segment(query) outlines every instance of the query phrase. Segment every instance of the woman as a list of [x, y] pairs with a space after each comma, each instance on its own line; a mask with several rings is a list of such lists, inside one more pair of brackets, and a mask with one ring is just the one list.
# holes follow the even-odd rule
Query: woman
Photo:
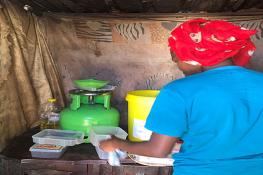
[[134, 143], [113, 138], [109, 140], [101, 142], [100, 147], [106, 151], [112, 151], [116, 149], [124, 150], [135, 154], [158, 157], [166, 157], [170, 154], [175, 143], [181, 138], [184, 142], [179, 153], [173, 154], [174, 164], [174, 175], [225, 175], [229, 174], [234, 175], [263, 175], [263, 127], [263, 74], [241, 67], [247, 65], [255, 49], [255, 47], [249, 38], [257, 32], [245, 29], [228, 22], [217, 20], [194, 19], [183, 23], [173, 30], [169, 39], [169, 44], [173, 60], [178, 66], [187, 76], [184, 78], [171, 82], [162, 89], [155, 102], [147, 119], [145, 127], [153, 132], [150, 141], [139, 143]]

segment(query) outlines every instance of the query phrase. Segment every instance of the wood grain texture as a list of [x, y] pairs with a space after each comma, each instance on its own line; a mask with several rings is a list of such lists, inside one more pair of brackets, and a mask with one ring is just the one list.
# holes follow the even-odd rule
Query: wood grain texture
[[23, 175], [71, 175], [74, 173], [70, 172], [61, 171], [53, 170], [45, 169], [42, 169], [38, 170], [28, 170], [23, 172]]
[[0, 175], [20, 175], [22, 174], [21, 163], [20, 165], [20, 160], [16, 159], [9, 158], [2, 155], [0, 155]]

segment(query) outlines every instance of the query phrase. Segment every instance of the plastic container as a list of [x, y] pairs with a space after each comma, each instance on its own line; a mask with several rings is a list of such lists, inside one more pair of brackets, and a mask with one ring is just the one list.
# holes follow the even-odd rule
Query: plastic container
[[[97, 153], [100, 159], [108, 159], [109, 164], [113, 166], [114, 163], [110, 163], [113, 162], [117, 161], [116, 160], [117, 158], [117, 160], [126, 158], [127, 156], [127, 152], [122, 151], [118, 150], [114, 151], [116, 152], [110, 152], [112, 153], [105, 152], [98, 147], [95, 147]], [[113, 155], [110, 155], [111, 154]]]
[[108, 160], [109, 154], [110, 153], [105, 152], [98, 147], [95, 147], [97, 153], [99, 158], [102, 159], [106, 160], [107, 158]]
[[60, 108], [56, 102], [56, 99], [52, 98], [49, 98], [47, 102], [42, 106], [40, 114], [40, 128], [41, 130], [46, 129], [58, 129], [59, 127], [59, 112]]
[[56, 145], [44, 144], [34, 144], [34, 145], [30, 147], [31, 156], [35, 158], [57, 158], [61, 157], [64, 152], [65, 152], [67, 147], [60, 146]]
[[52, 111], [48, 117], [48, 119], [47, 128], [52, 129], [59, 129], [60, 128], [59, 125], [60, 114], [58, 113], [53, 113]]
[[125, 140], [128, 134], [122, 129], [120, 127], [106, 126], [94, 126], [92, 127], [91, 127], [89, 135], [90, 142], [95, 146], [99, 146], [99, 142], [103, 140], [109, 139], [111, 135], [113, 135], [121, 139]]
[[128, 136], [129, 140], [137, 142], [141, 141], [145, 141], [149, 140], [152, 132], [146, 129], [144, 126], [149, 113], [155, 100], [157, 95], [159, 94], [159, 90], [138, 90], [129, 92], [128, 93], [126, 97], [126, 101], [128, 101]]
[[36, 134], [32, 136], [33, 140], [34, 143], [43, 144], [48, 144], [64, 146], [72, 146], [80, 144], [84, 142], [84, 133], [79, 131], [61, 130], [49, 129], [45, 129]]
[[120, 127], [102, 126], [93, 126], [95, 127], [91, 127], [89, 135], [90, 142], [94, 145], [97, 153], [100, 159], [108, 159], [109, 155], [109, 153], [102, 151], [99, 147], [99, 143], [100, 141], [108, 139], [113, 135], [121, 139], [125, 140], [128, 134], [122, 129]]

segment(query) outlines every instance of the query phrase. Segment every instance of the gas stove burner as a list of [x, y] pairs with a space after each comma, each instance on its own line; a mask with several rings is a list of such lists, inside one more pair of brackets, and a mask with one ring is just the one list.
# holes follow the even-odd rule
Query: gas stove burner
[[119, 126], [120, 116], [118, 110], [111, 106], [111, 89], [106, 89], [100, 90], [106, 87], [102, 87], [99, 91], [92, 91], [79, 88], [76, 88], [69, 91], [70, 103], [66, 108], [61, 111], [60, 116], [60, 128], [64, 130], [71, 130], [84, 132], [85, 136], [89, 136], [89, 131], [92, 126], [100, 125], [115, 126]]
[[94, 96], [101, 95], [105, 93], [111, 92], [109, 91], [92, 91], [80, 89], [73, 89], [69, 91], [69, 94], [78, 95]]
[[100, 88], [96, 89], [98, 88], [91, 88], [85, 87], [87, 88], [75, 86], [77, 89], [85, 90], [93, 92], [106, 92], [113, 91], [116, 87], [117, 86], [109, 85], [105, 85], [104, 87]]

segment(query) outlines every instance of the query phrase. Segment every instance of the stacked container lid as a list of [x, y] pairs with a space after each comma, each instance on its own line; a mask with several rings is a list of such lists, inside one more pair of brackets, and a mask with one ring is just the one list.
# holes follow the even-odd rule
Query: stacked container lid
[[66, 151], [66, 147], [56, 145], [46, 144], [34, 144], [30, 149], [32, 157], [39, 158], [58, 158]]
[[61, 130], [49, 129], [45, 129], [36, 134], [32, 136], [34, 144], [30, 149], [32, 157], [43, 158], [59, 158], [66, 150], [67, 146], [72, 146], [83, 143], [84, 141], [84, 134], [83, 132], [75, 131]]
[[120, 127], [104, 126], [95, 126], [91, 128], [89, 135], [90, 141], [95, 147], [97, 153], [100, 159], [108, 159], [109, 157], [109, 153], [105, 152], [99, 148], [99, 145], [100, 141], [110, 139], [112, 134], [113, 135], [117, 137], [117, 138], [125, 140], [128, 134], [122, 129]]
[[[34, 144], [30, 149], [32, 157], [43, 158], [59, 158], [66, 150], [68, 146], [72, 146], [77, 145], [88, 141], [84, 139], [84, 132], [78, 131], [63, 130], [49, 129], [45, 129], [32, 136]], [[94, 126], [90, 128], [89, 137], [89, 141], [94, 145], [100, 159], [108, 159], [109, 154], [103, 151], [99, 147], [99, 142], [103, 140], [109, 139], [113, 135], [119, 138], [125, 140], [128, 134], [123, 130], [119, 127], [107, 126]]]

